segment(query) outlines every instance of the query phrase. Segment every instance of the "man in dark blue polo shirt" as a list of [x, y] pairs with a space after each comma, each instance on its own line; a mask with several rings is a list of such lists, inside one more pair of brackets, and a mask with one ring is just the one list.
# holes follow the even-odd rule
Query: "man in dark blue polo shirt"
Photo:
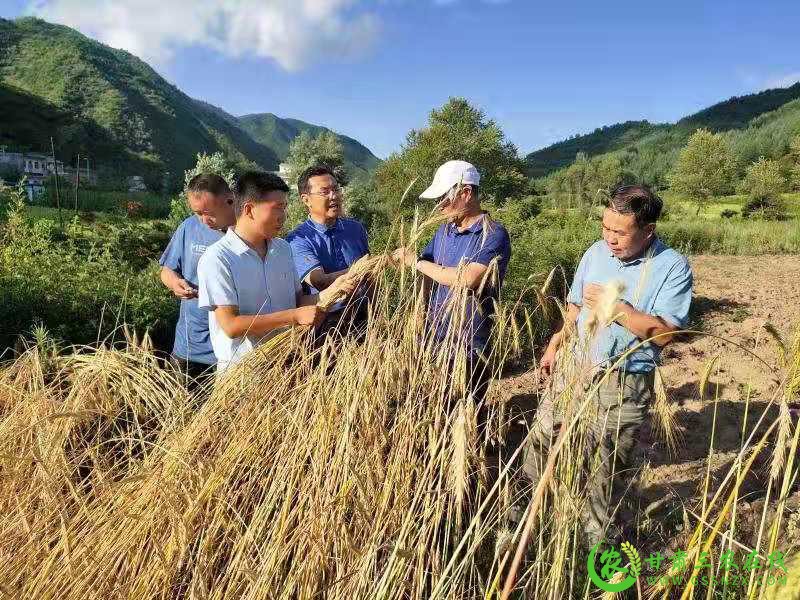
[[[369, 253], [367, 233], [363, 225], [356, 220], [343, 217], [343, 201], [341, 188], [331, 168], [325, 165], [316, 165], [305, 170], [298, 179], [298, 192], [309, 213], [309, 218], [294, 229], [286, 238], [291, 246], [298, 276], [308, 294], [316, 294], [332, 285], [338, 278], [346, 276], [349, 269], [358, 259]], [[348, 312], [355, 322], [362, 322], [366, 313], [365, 290], [357, 290], [349, 302]], [[342, 304], [334, 307], [326, 321], [319, 329], [321, 333], [340, 324], [345, 306]]]
[[[438, 209], [448, 218], [448, 222], [440, 226], [433, 238], [418, 258], [410, 248], [400, 248], [393, 253], [394, 260], [420, 271], [431, 284], [427, 315], [427, 322], [437, 342], [465, 346], [469, 365], [471, 390], [477, 403], [482, 399], [488, 385], [488, 370], [482, 359], [490, 354], [488, 346], [490, 340], [494, 302], [498, 297], [511, 254], [510, 239], [505, 227], [481, 209], [479, 192], [480, 176], [474, 165], [463, 161], [448, 161], [437, 170], [432, 185], [421, 194], [421, 198], [438, 200]], [[453, 319], [452, 300], [457, 286], [466, 288], [466, 308], [464, 321]]]

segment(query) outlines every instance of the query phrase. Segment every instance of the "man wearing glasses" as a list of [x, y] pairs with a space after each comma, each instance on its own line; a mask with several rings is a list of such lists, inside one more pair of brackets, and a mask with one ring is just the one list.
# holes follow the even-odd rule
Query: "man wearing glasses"
[[[300, 198], [308, 210], [309, 218], [294, 229], [287, 237], [292, 249], [297, 273], [308, 294], [316, 294], [332, 285], [338, 279], [345, 276], [352, 264], [369, 252], [366, 228], [359, 221], [343, 217], [343, 203], [342, 190], [331, 168], [325, 165], [316, 165], [305, 170], [300, 176], [297, 183]], [[366, 318], [366, 298], [363, 291], [355, 293], [347, 306], [348, 313], [352, 319], [348, 324], [361, 324]], [[319, 329], [321, 333], [338, 326], [342, 320], [344, 305], [335, 308]]]
[[[453, 160], [445, 163], [436, 171], [431, 185], [421, 194], [420, 198], [436, 200], [438, 209], [449, 221], [439, 227], [431, 241], [418, 258], [412, 248], [400, 247], [392, 255], [396, 262], [417, 270], [424, 276], [428, 306], [426, 321], [436, 343], [466, 348], [468, 363], [468, 385], [476, 404], [482, 401], [489, 383], [489, 370], [483, 358], [489, 355], [489, 344], [495, 303], [511, 256], [510, 239], [506, 228], [481, 209], [479, 192], [480, 176], [474, 165], [464, 161]], [[464, 318], [456, 314], [453, 300], [455, 289], [467, 287]]]

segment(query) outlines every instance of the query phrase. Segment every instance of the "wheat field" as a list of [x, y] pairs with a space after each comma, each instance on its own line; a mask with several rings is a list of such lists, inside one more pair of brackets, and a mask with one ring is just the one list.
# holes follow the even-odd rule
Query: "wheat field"
[[[386, 261], [376, 259], [364, 273], [377, 288], [364, 340], [332, 336], [322, 345], [311, 343], [308, 332], [293, 330], [271, 339], [219, 378], [190, 394], [180, 376], [156, 357], [147, 339], [130, 335], [89, 348], [59, 348], [42, 333], [20, 356], [0, 366], [0, 592], [12, 598], [72, 599], [475, 598], [523, 597], [530, 598], [591, 598], [599, 592], [588, 582], [580, 516], [586, 503], [585, 480], [579, 467], [590, 410], [579, 391], [587, 375], [585, 366], [564, 354], [555, 375], [568, 382], [560, 400], [572, 418], [552, 447], [548, 469], [533, 491], [517, 478], [520, 450], [505, 444], [512, 417], [501, 400], [479, 407], [465, 388], [466, 359], [457, 337], [465, 299], [463, 292], [453, 303], [448, 345], [435, 344], [423, 326], [424, 305], [413, 275], [384, 270]], [[779, 417], [768, 423], [766, 410], [719, 487], [705, 490], [690, 518], [687, 551], [691, 565], [705, 551], [718, 552], [737, 543], [734, 519], [740, 486], [758, 460], [767, 462], [763, 487], [773, 511], [762, 517], [758, 551], [765, 556], [781, 546], [786, 500], [796, 485], [799, 428], [792, 422], [787, 405], [800, 387], [800, 340], [785, 347], [770, 403], [779, 407]], [[494, 350], [485, 367], [498, 379], [504, 364], [525, 350], [534, 330], [552, 318], [559, 301], [548, 296], [550, 278], [532, 284], [526, 294], [539, 301], [535, 309], [515, 298], [497, 307]], [[772, 587], [755, 575], [742, 589], [700, 588], [691, 582], [648, 585], [641, 580], [633, 597], [798, 598], [798, 564], [785, 587]], [[661, 395], [651, 412], [664, 442], [679, 448], [671, 410]], [[526, 507], [524, 519], [511, 519], [514, 505]]]

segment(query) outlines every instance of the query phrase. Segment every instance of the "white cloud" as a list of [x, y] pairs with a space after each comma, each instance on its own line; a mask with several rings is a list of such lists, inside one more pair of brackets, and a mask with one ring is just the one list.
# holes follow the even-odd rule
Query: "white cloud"
[[800, 81], [800, 71], [786, 74], [786, 75], [769, 80], [766, 85], [766, 89], [777, 88], [784, 88], [789, 87]]
[[297, 70], [323, 59], [346, 59], [361, 55], [375, 43], [380, 29], [380, 22], [375, 14], [358, 6], [362, 0], [164, 0], [36, 0], [30, 7], [30, 12], [50, 21], [70, 26], [113, 47], [125, 49], [144, 60], [158, 64], [166, 64], [179, 48], [189, 46], [208, 47], [230, 57], [256, 56], [270, 58], [287, 70]]

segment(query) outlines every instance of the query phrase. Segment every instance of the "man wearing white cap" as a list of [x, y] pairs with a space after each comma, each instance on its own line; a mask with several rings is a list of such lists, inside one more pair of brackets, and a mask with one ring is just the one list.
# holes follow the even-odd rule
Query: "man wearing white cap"
[[[410, 248], [399, 248], [393, 253], [394, 260], [419, 271], [433, 285], [428, 301], [427, 322], [437, 341], [465, 344], [470, 365], [470, 387], [477, 402], [481, 400], [488, 385], [488, 372], [480, 356], [487, 356], [495, 300], [498, 296], [511, 254], [510, 240], [506, 228], [481, 209], [479, 191], [480, 175], [473, 165], [465, 161], [453, 160], [445, 163], [437, 169], [432, 183], [419, 198], [438, 200], [437, 208], [448, 218], [448, 222], [440, 226], [432, 240], [418, 258]], [[449, 302], [453, 289], [462, 286], [468, 289], [465, 319], [455, 321], [463, 324], [463, 330], [454, 332], [450, 326], [453, 302]], [[498, 269], [486, 276], [489, 268], [494, 262]]]

